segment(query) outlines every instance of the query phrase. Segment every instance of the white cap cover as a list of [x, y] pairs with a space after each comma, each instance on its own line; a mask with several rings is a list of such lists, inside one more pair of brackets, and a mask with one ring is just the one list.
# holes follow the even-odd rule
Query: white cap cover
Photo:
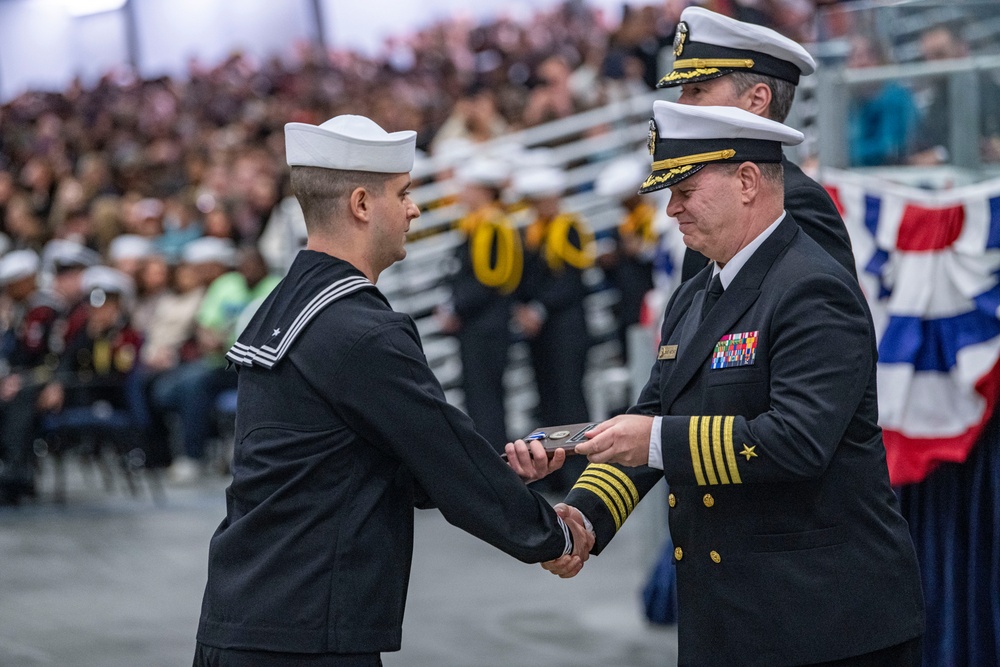
[[351, 170], [391, 174], [411, 172], [414, 163], [416, 132], [408, 131], [388, 133], [373, 121], [363, 116], [351, 115], [342, 115], [331, 119], [318, 126], [302, 123], [289, 123], [285, 125], [286, 159], [289, 166], [303, 166], [342, 170]]
[[201, 237], [186, 244], [183, 249], [181, 258], [184, 263], [191, 264], [218, 263], [228, 266], [235, 265], [236, 251], [235, 245], [231, 240], [214, 237]]
[[780, 163], [782, 159], [782, 145], [797, 145], [805, 139], [801, 132], [782, 124], [734, 107], [705, 106], [701, 107], [658, 100], [654, 102], [648, 146], [653, 158], [650, 175], [640, 188], [640, 194], [668, 187], [696, 173], [710, 163]]
[[797, 85], [800, 76], [812, 74], [815, 70], [815, 60], [801, 45], [769, 28], [736, 20], [700, 7], [687, 7], [682, 13], [675, 33], [674, 46], [675, 61], [672, 70], [660, 80], [658, 87], [669, 87], [711, 79], [737, 71], [755, 72], [783, 79]]
[[640, 155], [617, 158], [601, 171], [596, 180], [595, 191], [600, 196], [610, 198], [624, 198], [636, 194], [639, 186], [647, 176], [648, 170], [648, 160]]
[[108, 246], [108, 258], [113, 262], [130, 259], [137, 259], [146, 257], [156, 253], [152, 242], [148, 238], [136, 235], [128, 234], [115, 237]]
[[565, 174], [562, 170], [551, 167], [538, 167], [518, 172], [513, 178], [512, 188], [517, 195], [531, 199], [538, 199], [563, 195], [567, 185], [567, 179]]
[[40, 259], [34, 251], [25, 249], [12, 251], [0, 258], [0, 285], [5, 285], [37, 273], [40, 265]]
[[127, 299], [131, 299], [135, 292], [134, 282], [129, 276], [122, 272], [107, 266], [97, 265], [87, 268], [83, 273], [81, 279], [81, 285], [85, 293], [89, 293], [99, 289], [106, 294], [118, 294]]

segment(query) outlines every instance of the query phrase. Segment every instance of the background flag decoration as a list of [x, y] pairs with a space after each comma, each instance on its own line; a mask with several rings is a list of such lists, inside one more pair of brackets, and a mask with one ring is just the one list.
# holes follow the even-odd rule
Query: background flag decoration
[[822, 179], [842, 214], [852, 240], [860, 278], [875, 320], [879, 355], [878, 380], [880, 422], [883, 428], [891, 482], [896, 485], [920, 482], [941, 462], [964, 462], [995, 407], [1000, 387], [1000, 179], [965, 187], [933, 192], [886, 182], [869, 176], [830, 170]]

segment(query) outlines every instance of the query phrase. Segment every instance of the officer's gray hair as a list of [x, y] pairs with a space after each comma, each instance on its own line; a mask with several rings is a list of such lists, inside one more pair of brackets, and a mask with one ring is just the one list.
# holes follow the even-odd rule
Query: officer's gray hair
[[733, 72], [729, 76], [735, 92], [739, 96], [758, 83], [763, 83], [771, 89], [771, 100], [767, 110], [767, 117], [778, 122], [784, 122], [790, 111], [794, 98], [796, 86], [788, 81], [771, 76], [750, 72]]
[[341, 214], [347, 199], [356, 188], [361, 187], [375, 194], [383, 194], [390, 175], [372, 172], [345, 170], [335, 170], [315, 167], [293, 166], [291, 170], [291, 190], [300, 203], [309, 232], [316, 224], [327, 224]]
[[[763, 180], [771, 184], [779, 187], [783, 185], [783, 167], [781, 163], [755, 163], [759, 169]], [[719, 166], [725, 169], [727, 174], [734, 175], [741, 163], [724, 163]]]

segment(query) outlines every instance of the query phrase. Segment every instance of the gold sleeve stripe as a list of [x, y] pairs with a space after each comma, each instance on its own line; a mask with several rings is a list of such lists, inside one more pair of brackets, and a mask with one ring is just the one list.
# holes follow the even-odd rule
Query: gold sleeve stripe
[[587, 467], [589, 468], [606, 472], [618, 478], [630, 495], [631, 496], [633, 508], [639, 501], [639, 495], [631, 479], [626, 474], [616, 467], [606, 464], [594, 464]]
[[689, 445], [692, 461], [693, 469], [697, 484], [701, 486], [706, 485], [706, 481], [703, 473], [698, 446], [698, 426], [700, 417], [692, 416], [689, 423]]
[[712, 419], [712, 448], [715, 465], [721, 484], [730, 484], [730, 480], [727, 474], [725, 464], [723, 458], [723, 448], [721, 431], [724, 418], [721, 416], [714, 416]]
[[697, 69], [712, 68], [752, 68], [755, 62], [751, 59], [710, 59], [691, 58], [687, 59], [675, 60], [673, 64], [674, 69], [686, 69], [693, 68]]
[[635, 504], [631, 502], [625, 489], [614, 479], [599, 471], [586, 471], [581, 475], [580, 480], [596, 484], [610, 493], [621, 511], [621, 516], [623, 521], [627, 518], [634, 509]]
[[620, 529], [623, 521], [615, 505], [603, 489], [586, 481], [580, 480], [575, 484], [573, 488], [583, 489], [591, 492], [598, 496], [607, 507], [612, 517], [616, 527], [616, 531]]
[[712, 460], [710, 440], [710, 428], [711, 418], [704, 415], [701, 419], [701, 454], [704, 462], [707, 479], [710, 485], [718, 485], [718, 480]]
[[733, 483], [738, 484], [742, 483], [737, 464], [733, 443], [733, 428], [735, 416], [727, 416], [725, 419], [724, 430], [724, 447], [730, 473]]

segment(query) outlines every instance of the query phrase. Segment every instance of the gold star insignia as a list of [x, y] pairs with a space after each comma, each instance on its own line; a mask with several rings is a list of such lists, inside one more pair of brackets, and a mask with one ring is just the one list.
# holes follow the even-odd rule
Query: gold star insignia
[[744, 443], [743, 450], [738, 454], [745, 456], [748, 462], [752, 457], [758, 457], [758, 454], [754, 452], [756, 446], [749, 446]]

